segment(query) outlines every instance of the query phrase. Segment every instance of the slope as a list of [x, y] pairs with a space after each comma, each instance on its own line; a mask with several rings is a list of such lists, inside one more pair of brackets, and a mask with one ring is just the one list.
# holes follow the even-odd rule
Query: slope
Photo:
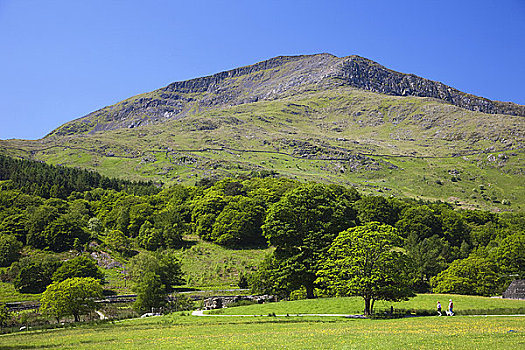
[[356, 186], [365, 192], [455, 202], [463, 207], [520, 210], [525, 206], [525, 190], [523, 186], [523, 117], [470, 111], [433, 98], [385, 95], [343, 85], [328, 87], [322, 84], [310, 84], [297, 87], [278, 99], [263, 100], [197, 110], [179, 117], [139, 127], [80, 133], [60, 136], [56, 133], [38, 141], [11, 140], [0, 143], [7, 153], [58, 164], [94, 169], [105, 175], [170, 183], [192, 183], [203, 178], [255, 173], [272, 174], [315, 181], [333, 182]]

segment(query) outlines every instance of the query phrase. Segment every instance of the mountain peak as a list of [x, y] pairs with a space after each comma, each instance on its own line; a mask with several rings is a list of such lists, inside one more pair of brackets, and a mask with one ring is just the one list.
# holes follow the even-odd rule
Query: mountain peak
[[172, 83], [165, 87], [149, 93], [138, 95], [111, 106], [99, 110], [64, 125], [55, 130], [50, 134], [63, 135], [135, 127], [183, 117], [188, 114], [205, 109], [251, 103], [263, 100], [272, 100], [298, 93], [308, 89], [333, 89], [343, 85], [389, 95], [427, 97], [435, 98], [462, 108], [485, 113], [525, 116], [525, 106], [504, 102], [495, 101], [465, 93], [439, 82], [391, 70], [371, 60], [357, 55], [353, 55], [340, 58], [328, 53], [309, 55], [279, 56], [247, 66], [237, 68], [208, 76]]

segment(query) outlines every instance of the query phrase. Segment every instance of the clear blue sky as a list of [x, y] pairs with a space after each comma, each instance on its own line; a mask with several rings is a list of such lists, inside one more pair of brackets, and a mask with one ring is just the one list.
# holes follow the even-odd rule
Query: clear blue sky
[[351, 1], [307, 1], [253, 1], [71, 0], [0, 0], [0, 139], [13, 138], [37, 139], [61, 124], [128, 97], [162, 87], [172, 82], [207, 75], [260, 61], [276, 56], [327, 52], [339, 56], [356, 54], [372, 59], [392, 69], [443, 82], [461, 90], [488, 98], [525, 104], [525, 0], [487, 0]]

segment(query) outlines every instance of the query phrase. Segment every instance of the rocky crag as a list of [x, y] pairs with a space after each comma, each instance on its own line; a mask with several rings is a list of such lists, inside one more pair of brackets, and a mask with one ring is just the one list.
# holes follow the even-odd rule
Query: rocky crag
[[507, 102], [493, 101], [465, 93], [441, 83], [422, 78], [414, 75], [395, 72], [375, 62], [355, 55], [341, 58], [328, 54], [298, 56], [281, 56], [252, 65], [231, 70], [204, 77], [173, 83], [163, 88], [133, 97], [111, 106], [106, 107], [63, 125], [49, 134], [59, 136], [83, 133], [90, 133], [121, 128], [131, 128], [176, 119], [208, 109], [272, 100], [308, 91], [330, 90], [344, 85], [389, 95], [428, 97], [438, 99], [465, 109], [486, 113], [525, 116], [525, 106]]

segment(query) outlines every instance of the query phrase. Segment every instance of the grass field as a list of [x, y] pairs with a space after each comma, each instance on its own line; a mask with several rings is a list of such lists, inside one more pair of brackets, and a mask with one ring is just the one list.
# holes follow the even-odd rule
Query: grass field
[[326, 318], [315, 317], [301, 318], [248, 317], [216, 318], [170, 315], [156, 318], [129, 320], [117, 323], [94, 326], [85, 325], [74, 328], [12, 334], [0, 336], [0, 349], [12, 350], [17, 349], [174, 349], [379, 349], [437, 349], [518, 349], [525, 347], [525, 317], [471, 317], [467, 316], [449, 317], [420, 317], [390, 320], [358, 320], [332, 317]]
[[[343, 298], [322, 298], [306, 300], [288, 301], [258, 305], [257, 304], [216, 310], [209, 312], [214, 313], [237, 315], [267, 315], [271, 313], [280, 314], [312, 314], [316, 313], [333, 314], [362, 314], [364, 306], [363, 299], [358, 297], [347, 297]], [[445, 310], [448, 304], [448, 300], [453, 299], [456, 313], [460, 313], [469, 310], [480, 310], [480, 313], [494, 313], [489, 310], [507, 309], [516, 310], [520, 309], [525, 309], [525, 300], [514, 300], [473, 296], [456, 295], [446, 294], [420, 294], [415, 297], [407, 301], [393, 303], [389, 302], [379, 301], [375, 303], [374, 310], [390, 309], [391, 304], [395, 309], [420, 310], [435, 310], [436, 302], [440, 301]]]
[[14, 287], [12, 283], [0, 282], [0, 303], [12, 302], [25, 301], [39, 301], [41, 294], [19, 293]]

